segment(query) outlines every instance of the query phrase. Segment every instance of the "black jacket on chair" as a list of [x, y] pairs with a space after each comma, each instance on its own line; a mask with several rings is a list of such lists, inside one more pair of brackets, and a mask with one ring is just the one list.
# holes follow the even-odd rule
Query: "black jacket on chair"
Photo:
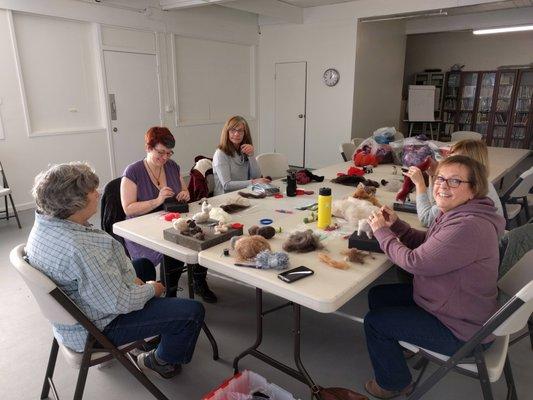
[[129, 256], [128, 252], [125, 246], [125, 243], [123, 238], [113, 233], [113, 224], [125, 220], [126, 216], [121, 203], [120, 192], [121, 176], [109, 182], [105, 187], [101, 199], [101, 229], [108, 233], [123, 245], [127, 255]]

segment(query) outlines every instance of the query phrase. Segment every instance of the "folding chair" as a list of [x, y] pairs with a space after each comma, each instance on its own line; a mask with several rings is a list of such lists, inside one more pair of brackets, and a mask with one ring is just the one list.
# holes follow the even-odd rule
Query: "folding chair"
[[[6, 214], [0, 218], [0, 219], [4, 219], [9, 220], [10, 217], [15, 216], [19, 229], [21, 229], [21, 225], [15, 205], [13, 199], [11, 192], [5, 173], [4, 169], [0, 161], [0, 172], [1, 176], [0, 189], [0, 197], [4, 197], [5, 206], [5, 210], [0, 212]], [[9, 214], [8, 203], [8, 196], [13, 210], [13, 215]]]
[[520, 175], [504, 194], [500, 197], [503, 208], [504, 216], [507, 222], [507, 228], [509, 228], [511, 221], [517, 218], [517, 225], [520, 221], [520, 213], [524, 208], [527, 222], [530, 218], [528, 196], [529, 192], [533, 186], [533, 166]]
[[[413, 400], [420, 399], [425, 394], [452, 369], [460, 373], [480, 380], [484, 400], [493, 400], [491, 383], [498, 380], [503, 372], [505, 376], [508, 390], [507, 399], [517, 400], [517, 396], [510, 362], [508, 356], [509, 336], [524, 328], [533, 311], [533, 272], [530, 265], [531, 255], [525, 255], [498, 283], [500, 289], [514, 296], [504, 305], [482, 326], [478, 332], [455, 353], [451, 357], [431, 351], [403, 341], [398, 342], [401, 346], [421, 356], [422, 368], [416, 381], [414, 390], [408, 399]], [[429, 361], [441, 365], [430, 377], [420, 383], [422, 377]], [[493, 333], [497, 337], [487, 350], [483, 350], [482, 341]]]
[[[59, 348], [61, 349], [68, 363], [79, 370], [74, 396], [74, 400], [82, 400], [83, 393], [89, 368], [98, 365], [115, 358], [156, 398], [160, 400], [169, 400], [147, 377], [138, 367], [128, 352], [145, 344], [150, 338], [130, 343], [118, 348], [104, 335], [98, 329], [66, 294], [51, 280], [43, 273], [30, 265], [26, 260], [23, 243], [14, 248], [10, 254], [10, 260], [32, 293], [41, 311], [51, 324], [73, 325], [79, 322], [88, 332], [87, 339], [83, 353], [76, 352], [62, 345], [54, 337], [40, 399], [47, 399], [51, 389], [55, 399], [59, 399], [53, 380], [53, 376]], [[102, 348], [96, 347], [97, 343]]]
[[472, 131], [457, 131], [452, 133], [451, 134], [451, 141], [454, 142], [463, 140], [467, 139], [480, 140], [482, 139], [482, 135], [480, 133]]
[[277, 153], [262, 153], [256, 157], [261, 173], [264, 177], [268, 176], [274, 179], [278, 179], [287, 176], [287, 171], [289, 168], [288, 159], [285, 154]]
[[357, 148], [356, 144], [350, 143], [341, 143], [340, 147], [339, 145], [339, 151], [340, 149], [341, 156], [345, 162], [348, 161], [352, 160], [354, 154]]

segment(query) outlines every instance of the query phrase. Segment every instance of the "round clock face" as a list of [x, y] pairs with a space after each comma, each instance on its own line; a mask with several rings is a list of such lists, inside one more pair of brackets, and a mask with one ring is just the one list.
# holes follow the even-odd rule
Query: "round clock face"
[[328, 69], [324, 72], [323, 77], [324, 83], [328, 86], [334, 86], [338, 83], [340, 76], [339, 72], [335, 69], [331, 68], [329, 69]]

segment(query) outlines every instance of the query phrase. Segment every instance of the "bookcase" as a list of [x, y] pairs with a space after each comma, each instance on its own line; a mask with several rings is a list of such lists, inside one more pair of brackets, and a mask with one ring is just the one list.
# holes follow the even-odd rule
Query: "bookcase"
[[481, 133], [488, 146], [522, 148], [533, 148], [533, 69], [507, 69], [495, 71], [451, 71], [446, 73], [444, 88], [442, 112], [443, 119], [439, 136], [440, 140], [448, 140], [453, 131], [475, 131]]

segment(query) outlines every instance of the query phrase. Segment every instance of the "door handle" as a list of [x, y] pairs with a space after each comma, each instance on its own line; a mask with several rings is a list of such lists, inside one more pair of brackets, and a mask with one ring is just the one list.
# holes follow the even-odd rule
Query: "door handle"
[[112, 130], [114, 131], [112, 132], [116, 132], [114, 133], [118, 132], [118, 130], [115, 126]]
[[298, 117], [299, 119], [300, 117], [300, 119], [304, 117], [304, 115], [303, 114], [299, 114]]

